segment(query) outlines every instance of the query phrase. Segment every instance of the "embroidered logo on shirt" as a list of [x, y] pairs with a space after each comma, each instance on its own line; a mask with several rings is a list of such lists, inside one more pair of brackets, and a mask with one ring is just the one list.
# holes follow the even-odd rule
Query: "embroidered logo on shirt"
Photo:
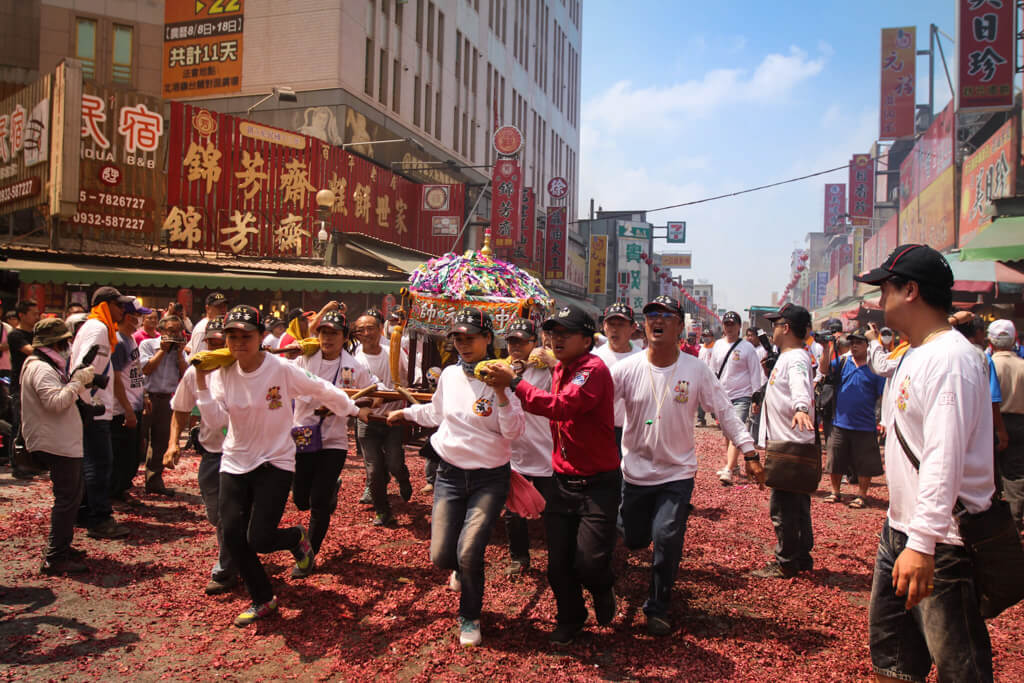
[[673, 390], [675, 394], [674, 397], [674, 401], [681, 404], [684, 404], [688, 402], [689, 392], [689, 387], [690, 383], [684, 380], [677, 382]]
[[280, 409], [283, 405], [281, 394], [279, 386], [273, 386], [268, 391], [266, 397], [268, 404], [268, 408], [272, 410]]
[[773, 370], [770, 377], [769, 382], [770, 385], [774, 385], [776, 381], [778, 373], [778, 369], [773, 369]]
[[483, 398], [479, 398], [474, 404], [473, 411], [477, 416], [486, 417], [490, 415], [493, 412], [492, 403], [489, 399]]
[[910, 376], [908, 375], [902, 380], [896, 400], [898, 409], [902, 412], [906, 411], [909, 395], [909, 390], [911, 382]]
[[741, 360], [741, 356], [740, 352], [737, 350], [733, 352], [733, 360], [737, 362]]
[[591, 371], [589, 370], [582, 370], [575, 375], [571, 381], [574, 384], [578, 386], [583, 386], [589, 378]]
[[352, 388], [354, 380], [354, 369], [351, 367], [343, 367], [340, 375], [342, 383], [342, 387], [347, 388]]

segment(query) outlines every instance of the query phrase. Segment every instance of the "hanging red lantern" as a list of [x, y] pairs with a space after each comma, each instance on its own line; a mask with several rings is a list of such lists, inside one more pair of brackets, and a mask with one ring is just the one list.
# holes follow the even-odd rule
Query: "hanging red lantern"
[[660, 272], [660, 267], [658, 266], [653, 266], [653, 270], [656, 274]]

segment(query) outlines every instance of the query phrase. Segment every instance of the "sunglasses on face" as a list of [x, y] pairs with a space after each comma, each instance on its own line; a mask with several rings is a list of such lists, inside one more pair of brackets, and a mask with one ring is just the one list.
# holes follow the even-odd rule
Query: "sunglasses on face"
[[644, 314], [646, 319], [652, 320], [663, 319], [669, 319], [679, 317], [675, 314], [667, 311], [652, 311]]

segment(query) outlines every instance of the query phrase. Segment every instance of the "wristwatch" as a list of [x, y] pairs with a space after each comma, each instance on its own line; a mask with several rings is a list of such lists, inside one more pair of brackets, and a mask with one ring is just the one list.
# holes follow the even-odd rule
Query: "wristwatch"
[[760, 457], [756, 449], [752, 454], [744, 455], [744, 461], [750, 462], [759, 461]]
[[798, 405], [797, 407], [796, 405], [796, 412], [809, 413], [809, 408], [806, 406], [802, 405]]
[[522, 376], [517, 376], [512, 379], [509, 385], [509, 389], [514, 393], [518, 384], [522, 381]]

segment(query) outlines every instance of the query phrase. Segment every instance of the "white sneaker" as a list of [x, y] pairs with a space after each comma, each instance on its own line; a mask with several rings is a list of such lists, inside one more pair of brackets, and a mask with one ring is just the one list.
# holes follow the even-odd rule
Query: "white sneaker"
[[460, 633], [460, 645], [464, 647], [474, 647], [480, 644], [482, 640], [480, 621], [465, 619], [460, 616], [458, 622]]
[[728, 469], [722, 469], [717, 473], [720, 480], [722, 484], [727, 486], [733, 484], [732, 477], [732, 472]]
[[461, 582], [456, 571], [452, 571], [448, 583], [448, 589], [454, 592], [461, 592]]

